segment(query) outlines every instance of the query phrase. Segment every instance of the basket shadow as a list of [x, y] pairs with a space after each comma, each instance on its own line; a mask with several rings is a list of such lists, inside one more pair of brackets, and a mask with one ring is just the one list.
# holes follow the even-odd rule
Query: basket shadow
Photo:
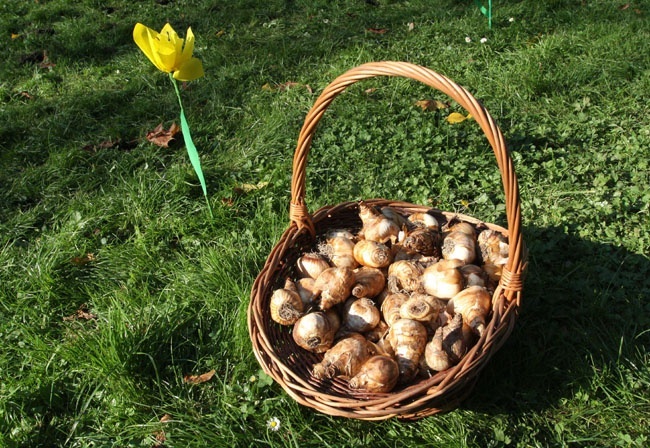
[[650, 306], [646, 299], [650, 294], [647, 280], [650, 273], [650, 259], [615, 245], [584, 240], [575, 236], [572, 229], [527, 227], [523, 232], [529, 247], [529, 265], [519, 321], [509, 339], [488, 364], [480, 376], [474, 392], [460, 407], [480, 413], [522, 415], [532, 411], [540, 411], [557, 405], [560, 400], [570, 397], [579, 389], [588, 387], [596, 372], [605, 367], [623, 362], [641, 362], [650, 346], [650, 334], [643, 330], [650, 327]]

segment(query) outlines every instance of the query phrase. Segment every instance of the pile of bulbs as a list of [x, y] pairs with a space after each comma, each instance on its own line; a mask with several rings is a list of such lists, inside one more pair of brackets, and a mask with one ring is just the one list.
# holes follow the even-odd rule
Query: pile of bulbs
[[350, 389], [374, 393], [390, 392], [397, 384], [407, 385], [418, 376], [446, 370], [460, 361], [467, 351], [484, 332], [491, 305], [491, 298], [508, 256], [508, 242], [501, 233], [487, 228], [483, 229], [463, 221], [452, 222], [443, 230], [433, 214], [417, 212], [406, 217], [390, 207], [375, 207], [360, 201], [359, 206], [362, 229], [356, 234], [344, 229], [328, 231], [315, 252], [302, 255], [296, 262], [296, 279], [287, 278], [283, 288], [275, 290], [270, 301], [271, 319], [282, 325], [292, 326], [292, 336], [297, 345], [310, 352], [324, 353], [323, 360], [313, 366], [313, 376], [321, 381], [339, 377], [348, 379]]

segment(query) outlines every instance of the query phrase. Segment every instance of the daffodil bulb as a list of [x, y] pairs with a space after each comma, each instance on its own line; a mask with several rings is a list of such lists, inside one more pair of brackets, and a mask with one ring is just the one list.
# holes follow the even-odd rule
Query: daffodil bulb
[[342, 315], [343, 317], [343, 324], [345, 328], [351, 331], [363, 333], [371, 330], [379, 324], [381, 317], [379, 310], [371, 299], [365, 297], [361, 298], [354, 297], [347, 300], [345, 303]]
[[355, 278], [353, 287], [352, 288], [352, 295], [359, 298], [364, 297], [373, 298], [381, 293], [386, 284], [386, 278], [382, 272], [382, 271], [376, 268], [368, 267], [361, 267], [354, 271]]
[[465, 232], [459, 231], [450, 231], [444, 238], [442, 244], [442, 256], [446, 259], [454, 259], [462, 261], [465, 264], [471, 264], [476, 258], [476, 242], [475, 237]]
[[425, 348], [427, 341], [427, 332], [425, 327], [419, 322], [414, 320], [402, 318], [396, 321], [390, 328], [388, 338], [395, 354], [399, 369], [400, 375], [399, 381], [403, 383], [408, 383], [414, 376], [418, 370], [421, 357], [424, 353]]
[[285, 287], [274, 291], [270, 301], [270, 312], [272, 320], [282, 325], [292, 325], [301, 317], [304, 307], [301, 299], [295, 288], [289, 288]]
[[322, 361], [313, 367], [313, 373], [316, 378], [323, 379], [329, 379], [341, 376], [348, 377], [352, 377], [356, 375], [362, 366], [370, 357], [374, 352], [372, 345], [360, 334], [355, 333], [347, 337], [338, 341], [333, 347], [326, 351]]
[[389, 265], [387, 279], [388, 287], [391, 292], [407, 291], [406, 292], [420, 291], [422, 287], [421, 277], [423, 272], [418, 263], [408, 260], [398, 260]]
[[354, 274], [353, 270], [347, 267], [331, 267], [322, 272], [315, 281], [314, 288], [316, 291], [320, 291], [320, 299], [319, 306], [321, 310], [327, 310], [340, 303], [343, 303], [351, 294], [351, 290], [354, 283]]
[[304, 315], [297, 320], [293, 327], [292, 334], [293, 338], [297, 345], [309, 351], [316, 353], [322, 353], [328, 350], [333, 344], [335, 332], [331, 325], [330, 321], [325, 313], [321, 312], [313, 312]]
[[432, 215], [428, 213], [424, 212], [418, 212], [411, 214], [408, 218], [408, 220], [417, 226], [427, 228], [433, 230], [438, 231], [440, 227], [438, 220]]
[[356, 261], [363, 266], [378, 268], [388, 267], [392, 261], [392, 254], [390, 248], [386, 245], [382, 243], [370, 240], [361, 240], [356, 243], [353, 250], [353, 254]]
[[460, 292], [450, 299], [447, 305], [447, 312], [453, 315], [462, 314], [464, 320], [473, 330], [477, 334], [481, 336], [485, 329], [487, 317], [489, 313], [491, 305], [491, 297], [486, 288], [479, 286], [470, 286]]
[[396, 361], [392, 357], [385, 355], [374, 355], [367, 360], [361, 367], [356, 375], [350, 379], [349, 384], [350, 388], [354, 390], [362, 390], [373, 393], [385, 393], [391, 391], [397, 383], [399, 378], [399, 367]]
[[449, 299], [461, 291], [464, 287], [464, 279], [462, 274], [458, 268], [463, 263], [458, 260], [442, 260], [437, 263], [431, 265], [425, 269], [422, 275], [422, 284], [425, 292], [435, 297], [443, 299]]
[[354, 237], [348, 232], [346, 233], [341, 233], [333, 234], [327, 238], [325, 242], [319, 246], [320, 252], [326, 256], [331, 262], [331, 264], [337, 267], [347, 267], [353, 269], [359, 266], [359, 265], [354, 256], [353, 252], [355, 245]]
[[389, 241], [396, 241], [400, 228], [397, 223], [384, 215], [374, 207], [367, 204], [363, 201], [359, 202], [359, 216], [362, 222], [362, 228], [359, 235], [365, 240], [374, 241], [381, 243], [385, 243]]
[[296, 269], [299, 277], [303, 278], [306, 277], [314, 279], [318, 277], [322, 271], [330, 267], [331, 267], [325, 257], [316, 253], [308, 253], [300, 256], [296, 263]]

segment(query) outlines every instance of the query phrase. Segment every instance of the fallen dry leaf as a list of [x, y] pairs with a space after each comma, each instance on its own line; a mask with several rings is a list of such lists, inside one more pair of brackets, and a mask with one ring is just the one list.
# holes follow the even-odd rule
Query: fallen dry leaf
[[445, 109], [449, 107], [449, 103], [447, 103], [437, 100], [420, 100], [415, 103], [416, 106], [419, 106], [422, 110], [429, 111], [433, 111]]
[[471, 115], [468, 114], [467, 116], [457, 112], [453, 112], [447, 117], [447, 121], [451, 124], [455, 124], [460, 123], [466, 120], [471, 118]]
[[376, 88], [369, 88], [364, 91], [364, 93], [365, 93], [369, 95], [373, 93], [378, 89]]
[[96, 260], [96, 256], [92, 253], [88, 253], [86, 254], [78, 257], [74, 257], [71, 259], [71, 263], [76, 265], [79, 266], [83, 266], [87, 264]]
[[97, 316], [91, 313], [88, 308], [87, 304], [83, 303], [85, 304], [80, 305], [79, 309], [72, 315], [64, 317], [63, 318], [64, 321], [83, 320], [91, 320], [96, 319]]
[[379, 28], [367, 28], [366, 31], [376, 34], [384, 34], [388, 31], [387, 29]]
[[156, 444], [152, 445], [152, 448], [165, 448], [166, 436], [165, 431], [161, 430], [159, 431], [154, 432], [155, 440]]
[[210, 370], [210, 371], [200, 375], [188, 375], [184, 376], [184, 382], [190, 384], [200, 384], [209, 381], [215, 375], [216, 371], [215, 369]]
[[11, 33], [11, 39], [14, 40], [22, 36], [20, 35], [22, 34], [15, 33]]
[[176, 136], [180, 133], [182, 137], [181, 128], [174, 122], [167, 131], [165, 130], [161, 122], [153, 131], [148, 132], [146, 136], [147, 140], [157, 145], [158, 146], [168, 148], [176, 143]]
[[222, 204], [228, 207], [232, 207], [234, 204], [234, 199], [232, 198], [222, 197], [221, 200]]
[[413, 30], [415, 26], [413, 22], [409, 22], [407, 25], [408, 29], [408, 31], [413, 31]]
[[221, 29], [223, 30], [221, 30], [216, 33], [216, 37], [220, 37], [224, 35], [225, 34], [225, 30]]
[[234, 193], [238, 195], [242, 195], [250, 192], [253, 191], [261, 189], [269, 185], [269, 182], [260, 182], [256, 184], [253, 184], [245, 183], [233, 189]]
[[163, 423], [164, 423], [168, 422], [172, 420], [172, 416], [168, 414], [164, 414], [160, 419], [159, 421]]
[[44, 49], [43, 54], [43, 58], [41, 62], [37, 64], [39, 68], [46, 68], [50, 70], [56, 66], [56, 64], [50, 61], [46, 51]]

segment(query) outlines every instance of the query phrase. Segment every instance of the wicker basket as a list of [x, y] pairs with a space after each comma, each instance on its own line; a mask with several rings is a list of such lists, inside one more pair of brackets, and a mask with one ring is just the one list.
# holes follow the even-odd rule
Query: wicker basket
[[[366, 420], [378, 420], [391, 418], [416, 419], [453, 409], [471, 392], [479, 373], [494, 353], [500, 348], [512, 331], [520, 304], [522, 287], [522, 276], [525, 266], [525, 252], [520, 225], [520, 198], [514, 168], [501, 132], [490, 115], [472, 95], [449, 79], [427, 68], [403, 62], [379, 62], [365, 64], [352, 69], [335, 79], [323, 92], [308, 113], [299, 136], [293, 163], [290, 210], [291, 223], [269, 255], [263, 268], [253, 285], [248, 313], [248, 325], [255, 355], [264, 370], [297, 402], [329, 415]], [[509, 259], [492, 299], [492, 313], [485, 332], [458, 364], [447, 370], [384, 394], [368, 394], [350, 389], [346, 380], [338, 379], [322, 381], [312, 377], [312, 366], [321, 360], [323, 356], [307, 352], [294, 343], [290, 328], [277, 325], [270, 318], [269, 303], [273, 290], [282, 287], [286, 276], [293, 276], [293, 266], [301, 254], [312, 251], [319, 236], [334, 228], [360, 229], [358, 202], [348, 202], [322, 208], [310, 214], [305, 203], [305, 178], [307, 158], [315, 129], [330, 103], [349, 86], [361, 80], [379, 76], [396, 76], [414, 79], [448, 95], [471, 114], [484, 132], [494, 152], [502, 178], [506, 201], [507, 229], [463, 215], [432, 210], [428, 207], [402, 202], [380, 199], [367, 200], [368, 205], [389, 206], [408, 214], [418, 211], [434, 212], [443, 225], [453, 218], [488, 227], [504, 234], [509, 239]]]

